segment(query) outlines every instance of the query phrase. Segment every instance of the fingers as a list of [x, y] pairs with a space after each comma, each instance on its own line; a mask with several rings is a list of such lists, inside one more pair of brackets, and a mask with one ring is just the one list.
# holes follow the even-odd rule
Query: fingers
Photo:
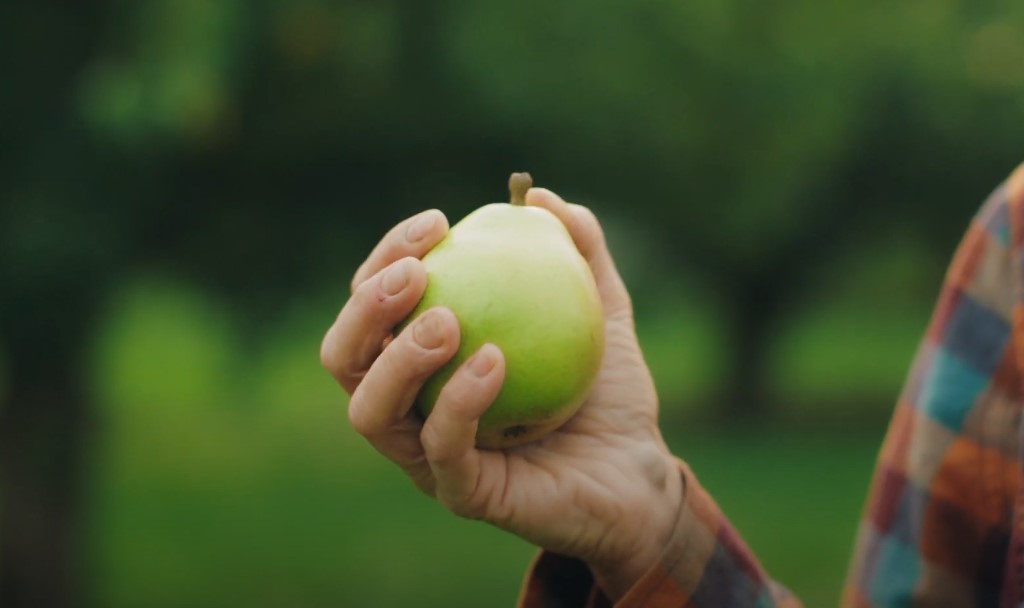
[[446, 308], [435, 308], [427, 311], [402, 332], [376, 360], [353, 395], [349, 405], [349, 417], [357, 432], [371, 439], [387, 432], [394, 424], [405, 416], [426, 379], [454, 355], [459, 343], [459, 326], [454, 314]]
[[398, 259], [405, 257], [421, 258], [443, 239], [448, 230], [448, 222], [443, 213], [434, 209], [418, 214], [398, 224], [387, 233], [356, 272], [352, 282], [352, 292], [356, 291], [359, 285]]
[[426, 272], [420, 260], [410, 257], [400, 260], [359, 284], [353, 295], [346, 304], [327, 333], [321, 345], [321, 363], [351, 395], [382, 349], [384, 341], [398, 324], [415, 308], [425, 289], [427, 281]]
[[402, 332], [375, 361], [350, 399], [348, 414], [351, 424], [361, 434], [382, 454], [398, 464], [424, 490], [430, 471], [423, 458], [423, 449], [419, 442], [420, 424], [409, 416], [409, 411], [425, 381], [455, 354], [459, 344], [459, 326], [454, 314], [446, 308], [435, 308], [427, 311]]
[[426, 274], [419, 260], [447, 234], [448, 224], [444, 214], [437, 210], [428, 210], [401, 222], [387, 233], [356, 272], [352, 282], [353, 297], [347, 302], [334, 324], [328, 331], [321, 345], [321, 362], [351, 395], [389, 337], [393, 327], [410, 313], [422, 295], [426, 284]]
[[472, 496], [478, 489], [482, 455], [474, 446], [478, 420], [497, 397], [503, 384], [505, 369], [504, 359], [500, 349], [492, 344], [487, 344], [461, 366], [442, 390], [434, 408], [424, 424], [420, 437], [427, 461], [433, 473], [436, 498], [459, 516], [481, 518], [483, 505]]
[[531, 188], [528, 192], [526, 198], [527, 205], [542, 207], [556, 215], [566, 227], [580, 252], [589, 263], [600, 293], [606, 316], [611, 317], [621, 314], [632, 314], [632, 305], [628, 292], [615, 266], [614, 261], [607, 247], [603, 231], [595, 215], [586, 207], [568, 203], [552, 192], [542, 188]]

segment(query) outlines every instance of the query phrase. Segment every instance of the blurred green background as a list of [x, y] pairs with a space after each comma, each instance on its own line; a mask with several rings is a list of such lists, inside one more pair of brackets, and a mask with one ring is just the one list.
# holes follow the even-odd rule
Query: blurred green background
[[690, 462], [772, 573], [813, 607], [836, 603], [877, 448], [949, 258], [981, 200], [1024, 158], [1024, 3], [954, 0], [891, 3], [716, 0], [621, 2], [494, 2], [166, 0], [86, 3], [14, 1], [0, 5], [0, 603], [6, 605], [183, 606], [498, 606], [512, 604], [533, 548], [486, 525], [456, 519], [422, 496], [347, 426], [344, 395], [318, 366], [318, 341], [346, 298], [350, 274], [386, 229], [417, 210], [437, 206], [455, 220], [482, 203], [504, 199], [508, 172], [529, 169], [537, 182], [597, 211], [636, 303], [638, 331], [662, 397], [663, 425], [673, 450]]

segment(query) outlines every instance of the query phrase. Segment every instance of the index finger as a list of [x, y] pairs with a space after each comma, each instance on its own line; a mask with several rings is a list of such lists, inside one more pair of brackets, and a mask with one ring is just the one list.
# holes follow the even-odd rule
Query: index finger
[[383, 237], [356, 272], [351, 285], [352, 291], [382, 269], [400, 259], [407, 257], [421, 258], [443, 239], [449, 228], [447, 219], [443, 213], [436, 209], [431, 209], [406, 219], [394, 227]]
[[594, 213], [589, 209], [580, 205], [568, 203], [549, 190], [542, 188], [531, 188], [526, 195], [527, 205], [545, 208], [559, 218], [565, 226], [581, 254], [589, 264], [600, 294], [605, 313], [609, 318], [624, 313], [632, 314], [632, 306], [629, 294], [608, 249], [602, 228]]

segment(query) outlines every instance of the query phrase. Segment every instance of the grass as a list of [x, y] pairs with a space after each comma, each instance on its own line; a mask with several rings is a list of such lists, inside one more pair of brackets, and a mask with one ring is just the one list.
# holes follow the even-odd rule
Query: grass
[[333, 402], [301, 425], [279, 426], [270, 418], [245, 426], [228, 417], [207, 417], [198, 428], [179, 418], [137, 428], [122, 427], [111, 432], [96, 480], [92, 537], [96, 553], [97, 606], [290, 606], [349, 605], [404, 606], [415, 602], [427, 606], [451, 605], [452, 596], [514, 598], [522, 569], [533, 550], [526, 544], [489, 527], [456, 519], [415, 490], [392, 466], [354, 438], [343, 424], [342, 410]]
[[[143, 431], [148, 451], [135, 444], [141, 437], [114, 439], [98, 481], [93, 536], [97, 554], [97, 604], [105, 606], [317, 606], [321, 605], [426, 606], [510, 605], [516, 596], [524, 568], [534, 550], [525, 543], [485, 525], [456, 519], [412, 488], [390, 464], [349, 436], [337, 411], [326, 412], [303, 429], [242, 428], [229, 424], [195, 433], [167, 423]], [[687, 459], [773, 576], [798, 593], [810, 607], [835, 604], [879, 437], [877, 433], [810, 433], [792, 429], [717, 431], [695, 428], [672, 435], [678, 454]], [[177, 460], [167, 457], [175, 445], [187, 451], [200, 444], [205, 449]]]
[[[226, 320], [230, 317], [183, 288], [145, 281], [126, 292], [98, 342], [95, 376], [105, 408], [92, 477], [87, 552], [94, 604], [107, 607], [334, 606], [511, 606], [534, 547], [484, 524], [459, 520], [422, 495], [347, 426], [343, 395], [315, 361], [324, 311], [296, 309], [253, 348], [244, 348]], [[814, 607], [835, 604], [885, 419], [856, 430], [778, 425], [756, 429], [700, 426], [679, 422], [666, 431], [673, 449], [691, 465], [772, 574]], [[689, 311], [673, 329], [667, 312], [640, 323], [656, 375], [683, 396], [688, 384], [672, 378], [672, 370], [701, 364], [702, 353], [715, 351], [713, 330], [686, 332], [687, 327], [707, 326], [705, 314]], [[826, 317], [793, 340], [785, 365], [820, 365], [808, 352], [814, 333], [826, 334], [843, 324]], [[827, 410], [832, 402], [825, 393], [815, 398], [813, 383], [793, 386]], [[857, 378], [856, 357], [843, 363], [848, 373]], [[668, 402], [667, 409], [684, 411], [685, 405]], [[879, 380], [872, 368], [859, 377]]]
[[808, 607], [836, 605], [852, 548], [857, 523], [863, 504], [869, 479], [881, 438], [881, 429], [850, 432], [835, 430], [824, 432], [792, 427], [680, 432], [672, 436], [670, 444], [690, 465], [773, 577], [796, 593]]

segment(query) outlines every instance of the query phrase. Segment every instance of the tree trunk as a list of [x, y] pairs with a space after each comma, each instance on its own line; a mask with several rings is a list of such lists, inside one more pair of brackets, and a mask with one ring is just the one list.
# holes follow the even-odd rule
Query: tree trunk
[[71, 305], [47, 306], [41, 298], [33, 298], [23, 292], [0, 319], [8, 353], [9, 381], [6, 399], [0, 399], [0, 606], [7, 608], [81, 606], [84, 602], [81, 551], [83, 489], [89, 409], [90, 405], [81, 375], [80, 356], [85, 328], [90, 317], [84, 299], [54, 298], [57, 303], [75, 302]]
[[791, 285], [777, 284], [770, 280], [754, 280], [737, 286], [731, 301], [733, 308], [730, 342], [730, 357], [720, 411], [724, 421], [730, 424], [743, 423], [755, 423], [769, 416], [771, 408], [769, 357], [782, 311], [780, 305]]
[[69, 606], [81, 604], [81, 580], [78, 560], [79, 548], [83, 438], [80, 431], [86, 403], [76, 387], [56, 386], [39, 390], [19, 390], [12, 393], [13, 401], [7, 404], [0, 436], [0, 603], [4, 606]]

